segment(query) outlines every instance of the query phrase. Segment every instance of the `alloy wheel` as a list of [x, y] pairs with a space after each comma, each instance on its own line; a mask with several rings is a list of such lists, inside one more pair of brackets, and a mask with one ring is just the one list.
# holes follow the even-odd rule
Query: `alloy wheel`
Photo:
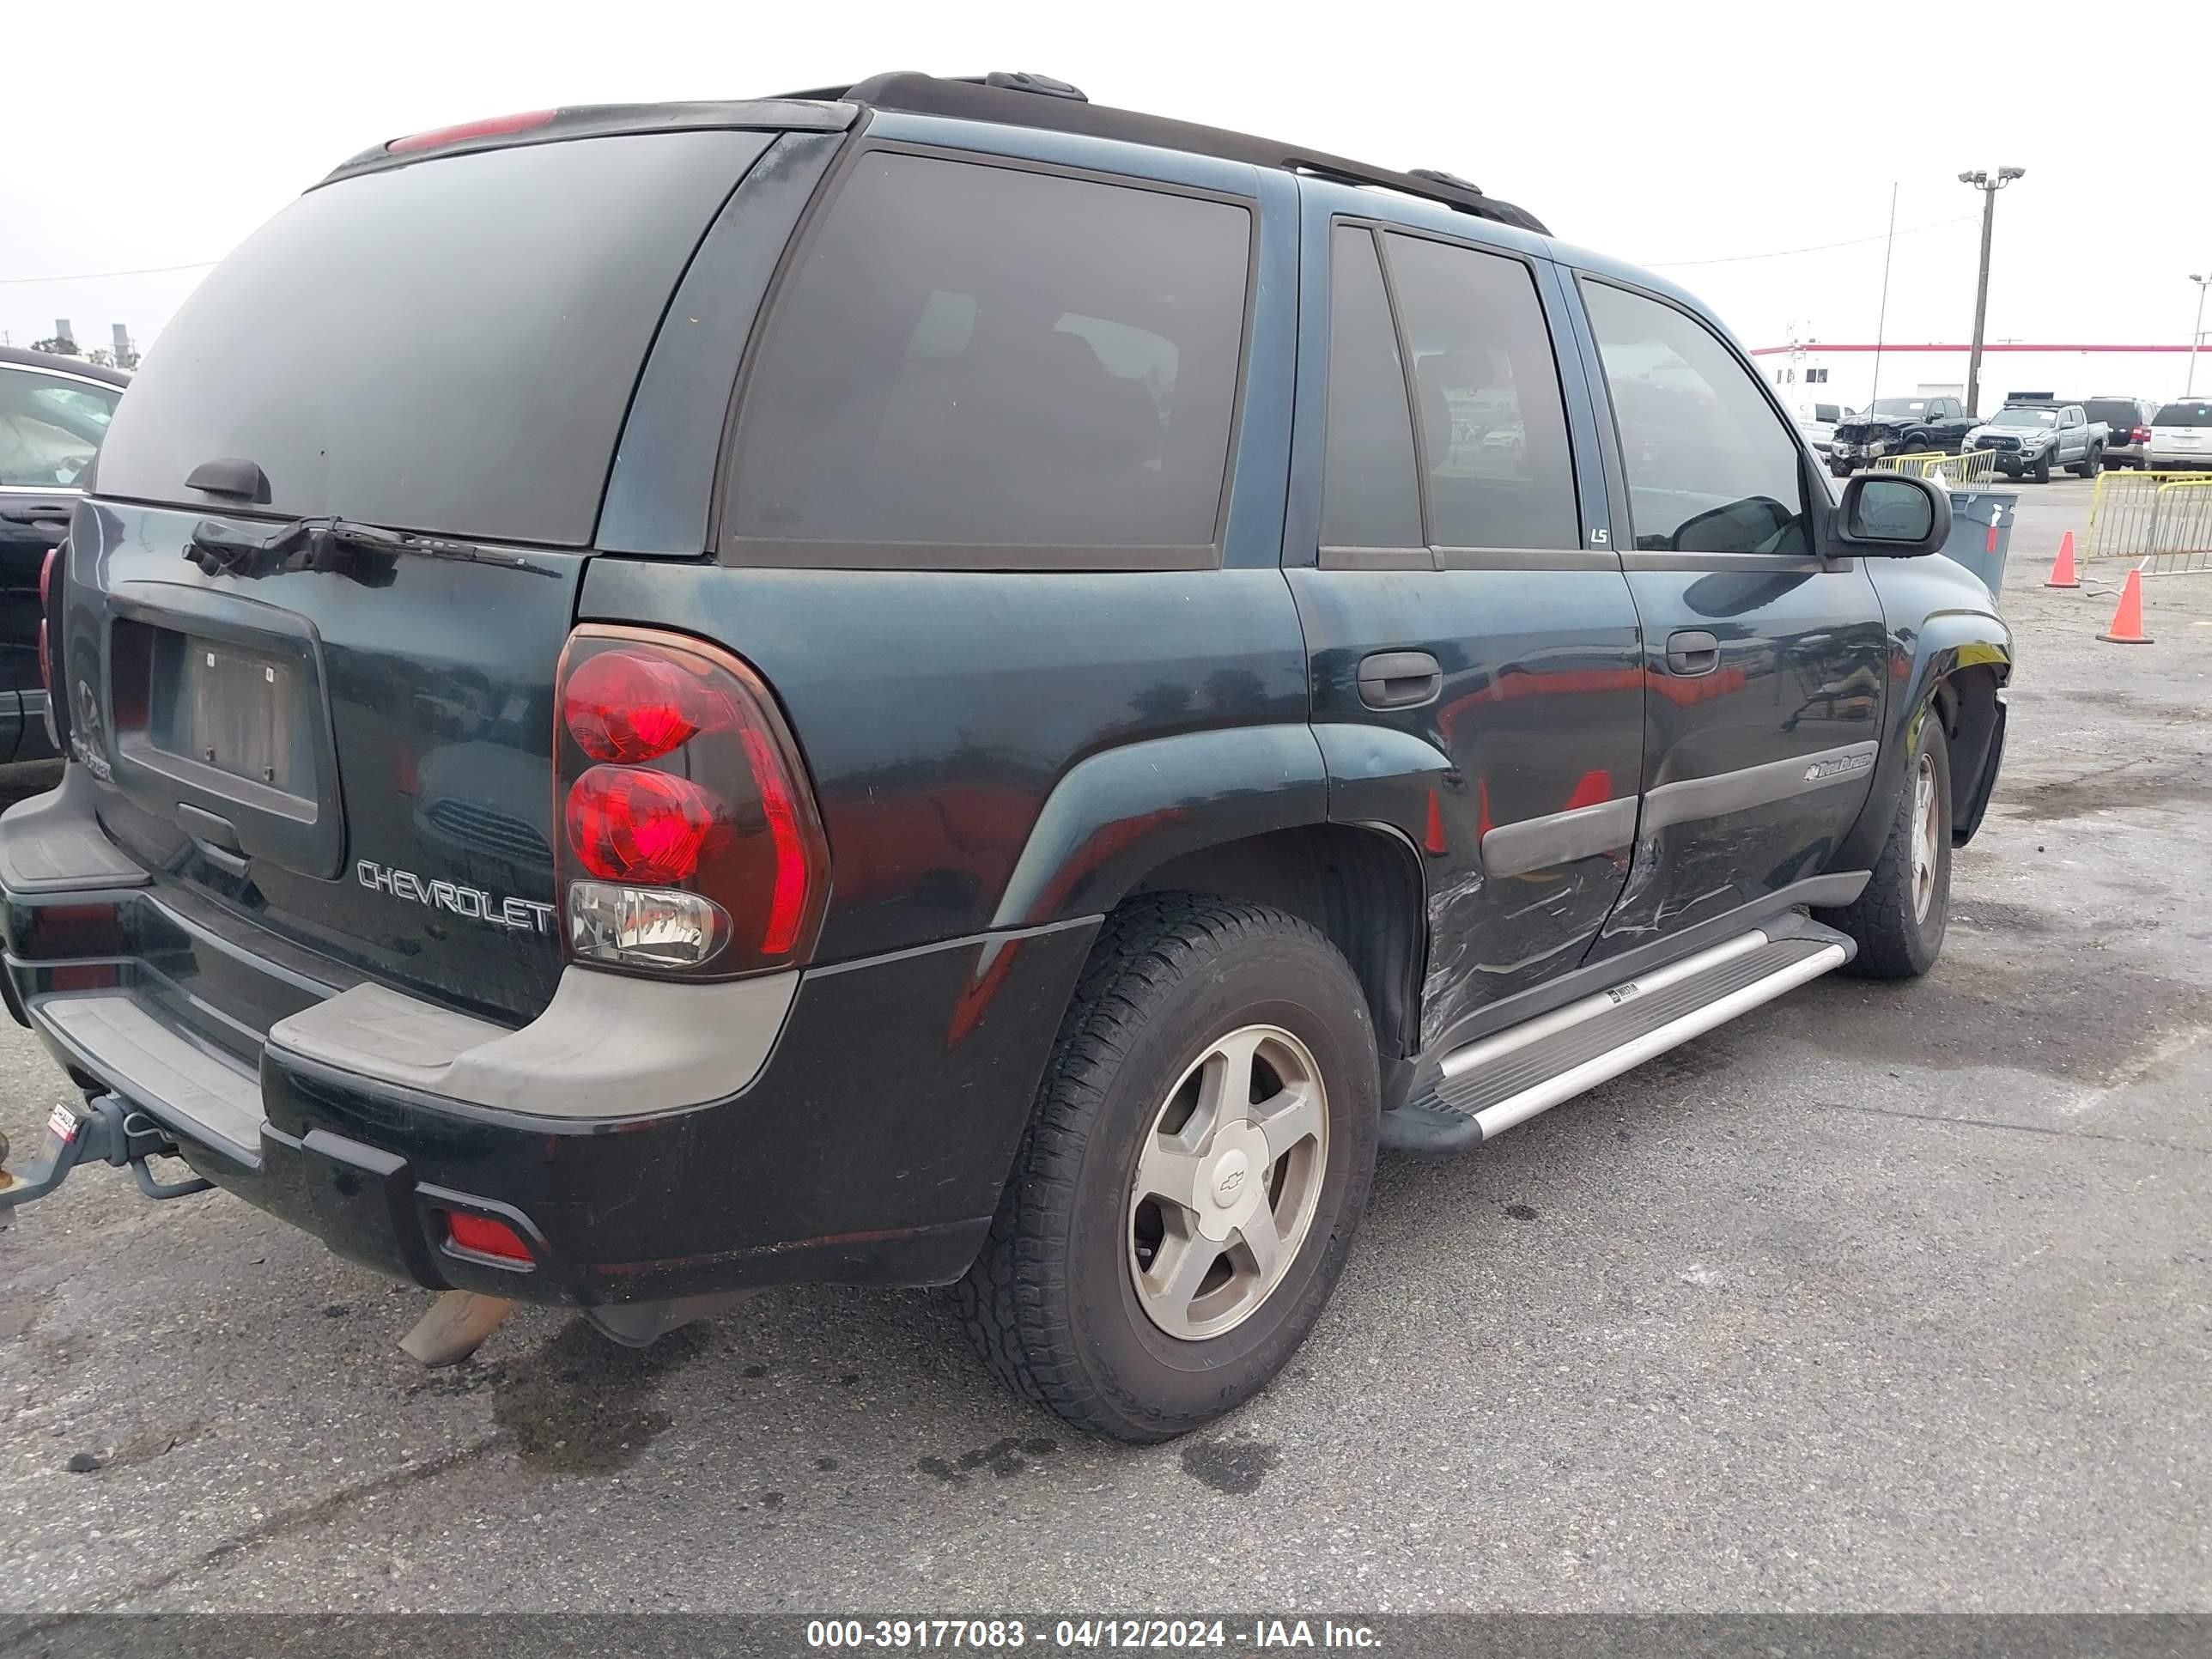
[[1938, 849], [1938, 794], [1933, 754], [1921, 754], [1914, 774], [1911, 841], [1911, 892], [1916, 922], [1926, 922], [1936, 890]]
[[1139, 1304], [1152, 1323], [1172, 1338], [1199, 1341], [1220, 1335], [1251, 1316], [1279, 1286], [1311, 1230], [1326, 1166], [1328, 1131], [1325, 1085], [1310, 1049], [1297, 1037], [1277, 1026], [1249, 1024], [1216, 1041], [1188, 1067], [1159, 1108], [1144, 1137], [1127, 1207], [1124, 1246]]

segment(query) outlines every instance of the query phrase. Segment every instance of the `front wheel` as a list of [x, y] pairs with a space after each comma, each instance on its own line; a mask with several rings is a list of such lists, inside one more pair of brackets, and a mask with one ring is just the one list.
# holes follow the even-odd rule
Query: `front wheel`
[[2040, 484], [2046, 484], [2051, 481], [2051, 469], [2050, 454], [2047, 451], [2035, 460], [2033, 471], [2033, 480]]
[[1084, 1429], [1135, 1443], [1163, 1440], [1197, 1429], [1255, 1395], [1284, 1367], [1313, 1325], [1341, 1269], [1368, 1196], [1378, 1139], [1379, 1085], [1374, 1033], [1362, 989], [1340, 954], [1309, 925], [1272, 908], [1190, 895], [1137, 900], [1109, 917], [1086, 965], [988, 1240], [957, 1293], [964, 1322], [988, 1366], [1013, 1390]]
[[1919, 717], [1903, 781], [1893, 799], [1888, 835], [1868, 884], [1852, 904], [1820, 918], [1852, 936], [1859, 952], [1846, 971], [1863, 978], [1902, 979], [1923, 975], [1938, 958], [1947, 924], [1951, 863], [1951, 784], [1946, 736], [1936, 711], [1929, 705]]

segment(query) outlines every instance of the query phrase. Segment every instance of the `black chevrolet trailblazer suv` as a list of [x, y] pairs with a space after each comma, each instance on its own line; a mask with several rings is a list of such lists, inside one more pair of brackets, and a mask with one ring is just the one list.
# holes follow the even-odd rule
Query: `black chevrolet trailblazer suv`
[[1554, 241], [1534, 217], [1445, 173], [1401, 173], [1220, 130], [1101, 108], [1046, 77], [895, 76], [768, 101], [551, 110], [393, 141], [342, 165], [225, 260], [172, 323], [116, 416], [60, 574], [53, 668], [70, 759], [62, 785], [0, 820], [7, 1000], [81, 1087], [1, 1202], [104, 1158], [159, 1195], [214, 1182], [382, 1271], [433, 1290], [569, 1305], [629, 1343], [767, 1284], [949, 1285], [992, 1370], [1079, 1425], [1134, 1441], [1190, 1431], [1260, 1390], [1310, 1329], [1346, 1258], [1379, 1147], [1459, 1151], [1831, 969], [1918, 975], [1942, 942], [1951, 857], [1979, 823], [1998, 766], [2012, 647], [1986, 588], [1943, 557], [1948, 498], [1913, 478], [1858, 477], [1837, 498], [1738, 343], [1664, 280]]

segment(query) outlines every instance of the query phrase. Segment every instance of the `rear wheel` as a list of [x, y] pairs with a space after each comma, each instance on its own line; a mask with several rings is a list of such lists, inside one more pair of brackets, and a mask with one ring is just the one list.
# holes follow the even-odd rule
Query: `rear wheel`
[[2092, 445], [2082, 462], [2069, 469], [2079, 477], [2093, 477], [2102, 470], [2102, 451], [2100, 447]]
[[1286, 1363], [1312, 1326], [1337, 1279], [1365, 1204], [1376, 1154], [1379, 1102], [1374, 1034], [1361, 988], [1339, 952], [1306, 923], [1264, 906], [1176, 895], [1139, 901], [1109, 918], [1085, 971], [987, 1243], [957, 1292], [965, 1322], [989, 1367], [1016, 1392], [1087, 1430], [1130, 1442], [1161, 1441], [1200, 1427], [1258, 1393]]
[[1864, 978], [1895, 979], [1917, 977], [1929, 971], [1939, 956], [1947, 923], [1951, 860], [1951, 784], [1946, 735], [1933, 708], [1923, 711], [1901, 786], [1893, 799], [1888, 836], [1868, 884], [1852, 905], [1821, 915], [1822, 920], [1850, 934], [1859, 945], [1857, 957], [1845, 971]]

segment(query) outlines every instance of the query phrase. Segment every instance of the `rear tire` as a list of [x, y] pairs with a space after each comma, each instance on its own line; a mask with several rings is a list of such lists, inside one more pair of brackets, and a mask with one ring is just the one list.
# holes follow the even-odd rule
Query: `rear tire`
[[2100, 447], [2093, 445], [2081, 463], [2069, 469], [2075, 476], [2086, 478], [2094, 477], [2102, 469], [2102, 452]]
[[[988, 1366], [1012, 1390], [1085, 1430], [1133, 1443], [1163, 1441], [1200, 1427], [1259, 1393], [1286, 1364], [1314, 1324], [1343, 1266], [1367, 1200], [1378, 1142], [1379, 1079], [1372, 1024], [1360, 985], [1339, 952], [1308, 924], [1265, 906], [1186, 894], [1137, 900], [1109, 917], [1084, 970], [984, 1249], [956, 1292], [964, 1323]], [[1182, 1178], [1188, 1205], [1158, 1196]]]
[[1851, 906], [1820, 914], [1820, 919], [1850, 935], [1858, 945], [1858, 955], [1844, 971], [1858, 977], [1895, 980], [1918, 977], [1929, 970], [1939, 957], [1947, 923], [1951, 862], [1951, 784], [1946, 736], [1934, 708], [1923, 710], [1900, 787], [1893, 802], [1889, 830], [1869, 882]]

